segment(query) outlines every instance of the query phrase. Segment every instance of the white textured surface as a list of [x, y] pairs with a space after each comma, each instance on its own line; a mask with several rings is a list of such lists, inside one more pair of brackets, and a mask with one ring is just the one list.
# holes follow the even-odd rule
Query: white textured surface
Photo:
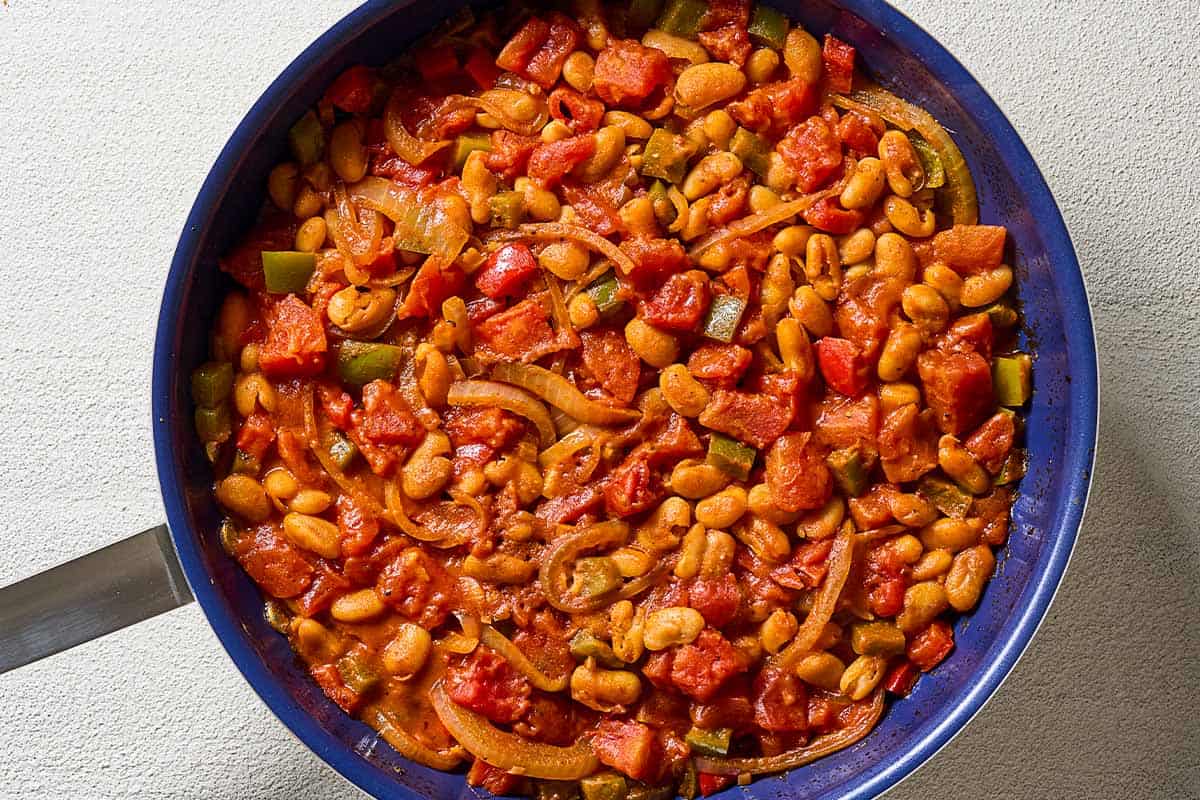
[[[1072, 566], [1048, 621], [1010, 680], [963, 734], [890, 797], [901, 798], [1015, 797], [1096, 798], [1200, 797], [1200, 685], [1198, 440], [1198, 230], [1200, 226], [1200, 75], [1192, 0], [1114, 3], [1103, 0], [901, 0], [897, 4], [947, 45], [995, 96], [1038, 159], [1066, 216], [1091, 290], [1102, 357], [1101, 446], [1092, 501]], [[150, 355], [163, 275], [190, 203], [218, 150], [252, 101], [297, 52], [355, 4], [350, 0], [172, 3], [8, 1], [0, 10], [0, 460], [0, 585], [161, 521], [149, 434]], [[359, 796], [294, 740], [253, 697], [193, 605], [0, 679], [0, 799], [83, 798], [351, 798]]]

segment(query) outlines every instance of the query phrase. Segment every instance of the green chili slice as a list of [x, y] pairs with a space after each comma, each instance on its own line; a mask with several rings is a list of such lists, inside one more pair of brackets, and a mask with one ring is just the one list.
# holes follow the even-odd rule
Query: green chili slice
[[1020, 407], [1028, 401], [1031, 395], [1031, 380], [1032, 358], [1026, 354], [1018, 354], [1011, 357], [996, 357], [993, 363], [992, 374], [994, 390], [997, 401], [1000, 405], [1010, 407]]
[[904, 653], [906, 645], [905, 634], [892, 623], [877, 621], [859, 623], [852, 626], [851, 633], [851, 645], [854, 652], [860, 655], [877, 656], [892, 656]]
[[695, 38], [699, 31], [704, 18], [707, 12], [707, 4], [701, 0], [669, 0], [658, 20], [656, 27], [670, 34], [687, 38]]
[[352, 651], [339, 659], [335, 665], [344, 684], [353, 691], [359, 694], [365, 694], [375, 687], [380, 682], [381, 676], [371, 665], [367, 663], [365, 658]]
[[585, 661], [588, 657], [593, 658], [602, 665], [611, 669], [620, 669], [626, 665], [616, 656], [610, 645], [585, 629], [581, 629], [570, 639], [569, 650], [572, 656], [578, 661]]
[[587, 287], [584, 291], [592, 300], [601, 316], [610, 312], [620, 307], [625, 302], [619, 295], [620, 286], [618, 280], [610, 274], [598, 279]]
[[994, 480], [995, 485], [1006, 485], [1014, 483], [1023, 478], [1027, 470], [1027, 454], [1025, 450], [1020, 448], [1015, 448], [1009, 453]]
[[747, 480], [757, 454], [755, 449], [737, 440], [719, 433], [713, 433], [710, 438], [706, 459], [707, 463], [711, 464], [740, 480]]
[[748, 32], [751, 38], [761, 45], [771, 47], [777, 50], [782, 50], [785, 44], [789, 26], [788, 19], [784, 15], [772, 8], [761, 4], [756, 4], [753, 9], [748, 28]]
[[457, 136], [451, 151], [451, 159], [452, 171], [456, 173], [461, 171], [470, 153], [479, 150], [490, 152], [491, 148], [490, 134], [485, 133], [468, 133]]
[[671, 184], [678, 184], [684, 179], [687, 168], [687, 161], [691, 154], [690, 146], [684, 138], [663, 128], [658, 128], [653, 131], [644, 148], [641, 166], [641, 174], [648, 177], [660, 178]]
[[744, 128], [739, 127], [731, 138], [729, 147], [730, 151], [740, 159], [745, 166], [759, 176], [765, 178], [769, 168], [769, 155], [771, 151], [771, 145], [767, 140]]
[[940, 156], [924, 138], [914, 132], [910, 131], [908, 136], [913, 147], [918, 156], [925, 174], [925, 180], [924, 187], [935, 189], [943, 187], [946, 181], [945, 171]]
[[334, 462], [340, 469], [345, 470], [349, 468], [358, 452], [356, 445], [344, 434], [339, 431], [334, 431], [328, 448], [330, 455]]
[[733, 339], [746, 307], [746, 301], [734, 295], [717, 295], [713, 299], [703, 324], [702, 332], [704, 336], [721, 342], [730, 343]]
[[859, 497], [867, 488], [869, 476], [864, 464], [860, 453], [856, 447], [832, 451], [826, 458], [826, 462], [839, 488], [849, 497]]
[[266, 288], [268, 292], [283, 294], [290, 293], [303, 293], [315, 269], [316, 261], [314, 253], [291, 251], [263, 251], [261, 255]]
[[395, 377], [403, 356], [403, 350], [399, 346], [376, 343], [348, 341], [342, 344], [338, 356], [338, 371], [341, 378], [348, 383], [360, 386], [378, 379], [390, 380]]
[[969, 510], [973, 500], [971, 495], [963, 491], [952, 482], [932, 475], [926, 475], [918, 482], [917, 493], [934, 504], [940, 511], [948, 516], [963, 519]]
[[514, 229], [523, 223], [525, 216], [524, 194], [516, 191], [506, 191], [494, 195], [489, 201], [492, 225], [509, 229]]
[[324, 147], [324, 133], [319, 120], [315, 112], [310, 110], [297, 122], [292, 127], [289, 132], [289, 143], [292, 154], [301, 164], [306, 166], [314, 164], [320, 160]]
[[732, 729], [726, 728], [708, 730], [692, 727], [684, 737], [694, 753], [710, 756], [723, 756], [728, 754], [732, 736]]
[[227, 403], [221, 403], [213, 407], [199, 407], [195, 410], [194, 419], [196, 430], [201, 441], [217, 443], [225, 441], [231, 436], [232, 432], [230, 412]]
[[191, 378], [191, 388], [193, 400], [198, 407], [207, 408], [215, 408], [227, 399], [232, 391], [233, 381], [233, 371], [232, 364], [228, 362], [207, 362], [193, 371]]

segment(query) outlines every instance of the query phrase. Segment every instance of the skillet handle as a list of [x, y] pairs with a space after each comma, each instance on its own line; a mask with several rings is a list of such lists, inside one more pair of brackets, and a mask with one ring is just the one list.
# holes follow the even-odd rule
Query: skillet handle
[[163, 524], [0, 589], [0, 674], [33, 662], [191, 602], [193, 598], [172, 545], [167, 527]]

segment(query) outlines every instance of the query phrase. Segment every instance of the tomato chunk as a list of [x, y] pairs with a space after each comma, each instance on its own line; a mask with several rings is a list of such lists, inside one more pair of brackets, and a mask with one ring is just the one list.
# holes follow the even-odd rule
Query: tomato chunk
[[775, 732], [802, 732], [807, 730], [808, 693], [803, 682], [792, 673], [767, 667], [763, 669], [756, 678], [754, 684], [754, 701], [755, 723], [764, 730]]
[[797, 176], [797, 186], [801, 192], [813, 192], [827, 183], [840, 173], [843, 166], [841, 143], [835, 132], [821, 116], [813, 116], [791, 129], [775, 148]]
[[697, 701], [705, 702], [714, 697], [723, 684], [733, 676], [746, 670], [748, 666], [742, 654], [718, 632], [711, 628], [705, 628], [693, 643], [679, 647], [674, 653], [671, 665], [671, 681], [682, 692]]
[[641, 316], [645, 321], [658, 328], [679, 332], [695, 332], [707, 311], [712, 299], [712, 291], [707, 275], [699, 270], [692, 270], [687, 272], [671, 275], [641, 307]]
[[779, 136], [817, 111], [820, 95], [818, 85], [796, 78], [790, 80], [771, 83], [752, 89], [744, 98], [730, 104], [726, 109], [741, 125], [757, 133]]
[[625, 517], [648, 509], [657, 504], [667, 493], [661, 477], [652, 466], [648, 449], [637, 448], [617, 467], [612, 471], [610, 479], [604, 490], [605, 506], [609, 513], [618, 517]]
[[842, 115], [837, 125], [837, 132], [839, 137], [845, 145], [861, 157], [874, 156], [878, 150], [878, 142], [882, 131], [875, 128], [871, 121], [861, 114], [855, 111], [849, 111]]
[[589, 157], [595, 152], [595, 138], [589, 134], [572, 137], [555, 142], [541, 144], [534, 149], [529, 159], [527, 171], [530, 178], [546, 189], [557, 185], [565, 175]]
[[825, 197], [804, 212], [803, 217], [808, 223], [822, 231], [836, 235], [848, 234], [861, 226], [863, 215], [860, 210], [847, 210], [842, 208], [837, 198], [833, 197]]
[[700, 42], [716, 60], [734, 63], [740, 67], [744, 65], [753, 48], [747, 31], [744, 26], [731, 22], [712, 30], [699, 33], [697, 38]]
[[812, 440], [812, 433], [789, 433], [779, 438], [766, 453], [766, 479], [772, 501], [781, 509], [790, 512], [820, 508], [832, 494], [832, 475], [821, 454]]
[[491, 253], [484, 265], [475, 276], [475, 285], [485, 295], [494, 299], [514, 296], [521, 292], [529, 281], [538, 271], [538, 263], [527, 245], [520, 243], [513, 243], [505, 246]]
[[703, 577], [694, 579], [688, 588], [688, 596], [687, 605], [701, 613], [708, 625], [719, 628], [731, 622], [737, 614], [742, 598], [735, 575], [728, 573], [720, 577]]
[[540, 301], [530, 298], [473, 326], [477, 348], [495, 358], [518, 360], [539, 348], [543, 349], [555, 340], [555, 335], [548, 322], [548, 314]]
[[1001, 265], [1006, 238], [1006, 229], [1001, 226], [979, 225], [955, 225], [950, 229], [937, 233], [933, 239], [933, 249], [934, 259], [943, 262], [955, 271], [966, 274], [975, 274], [995, 269]]
[[491, 132], [491, 149], [484, 158], [485, 167], [506, 180], [511, 181], [524, 174], [531, 156], [541, 142], [538, 137], [524, 136], [507, 130], [502, 129]]
[[257, 526], [251, 535], [244, 535], [238, 539], [234, 554], [241, 566], [260, 587], [270, 595], [281, 599], [294, 597], [307, 590], [313, 580], [314, 570], [295, 548], [280, 535], [272, 524]]
[[644, 289], [656, 286], [669, 275], [682, 271], [689, 264], [686, 252], [678, 241], [642, 236], [633, 236], [621, 242], [620, 247], [634, 262], [634, 270], [628, 277], [635, 286]]
[[999, 473], [1014, 444], [1016, 429], [1013, 414], [999, 412], [990, 417], [973, 432], [963, 443], [965, 448], [993, 475]]
[[851, 92], [855, 57], [855, 48], [831, 35], [825, 34], [822, 55], [824, 66], [824, 73], [828, 88], [833, 92], [844, 93]]
[[454, 595], [454, 579], [442, 565], [416, 547], [406, 547], [382, 568], [377, 581], [377, 589], [384, 602], [407, 618], [418, 622], [429, 630], [436, 627], [448, 618]]
[[706, 342], [695, 349], [688, 359], [687, 366], [690, 373], [696, 378], [715, 381], [727, 386], [731, 386], [737, 383], [753, 361], [753, 356], [750, 350], [739, 345], [713, 342]]
[[351, 495], [343, 494], [337, 499], [337, 522], [342, 535], [341, 547], [344, 558], [363, 554], [369, 550], [380, 531], [380, 521], [367, 509]]
[[356, 430], [365, 440], [378, 445], [414, 445], [423, 438], [424, 430], [416, 418], [406, 400], [391, 383], [383, 380], [374, 380], [362, 388], [363, 407], [352, 412], [352, 420]]
[[397, 316], [401, 319], [413, 317], [427, 317], [439, 311], [443, 301], [460, 291], [465, 283], [465, 275], [457, 265], [444, 265], [434, 257], [429, 257], [423, 263], [411, 283], [408, 294], [399, 309]]
[[267, 376], [284, 378], [313, 376], [324, 370], [327, 342], [321, 318], [313, 309], [294, 295], [288, 295], [269, 308], [266, 315], [268, 328], [267, 339], [259, 349], [259, 366]]
[[356, 711], [362, 700], [361, 696], [344, 684], [336, 666], [332, 664], [317, 665], [310, 668], [310, 673], [316, 682], [330, 699], [345, 711], [352, 714]]
[[954, 634], [949, 624], [940, 620], [936, 620], [915, 636], [908, 643], [906, 653], [910, 661], [923, 672], [928, 672], [948, 656], [954, 646]]
[[445, 680], [445, 688], [448, 695], [454, 702], [499, 723], [511, 723], [521, 718], [529, 708], [532, 689], [527, 679], [512, 668], [508, 661], [490, 649], [480, 646], [466, 659], [448, 667]]
[[662, 752], [656, 732], [646, 725], [632, 720], [604, 719], [599, 723], [591, 742], [592, 748], [601, 762], [637, 780], [652, 782], [660, 775]]
[[792, 422], [793, 412], [789, 405], [778, 398], [767, 396], [723, 389], [719, 389], [712, 394], [710, 402], [699, 418], [700, 423], [714, 430], [722, 432], [757, 448], [764, 448], [776, 440]]
[[237, 449], [246, 454], [256, 461], [260, 461], [275, 439], [275, 430], [268, 414], [256, 411], [243, 421], [239, 431], [236, 443]]
[[927, 414], [921, 414], [915, 404], [910, 403], [890, 411], [881, 425], [878, 438], [878, 448], [881, 459], [881, 465], [888, 480], [897, 483], [913, 481], [937, 467], [937, 433]]
[[937, 426], [945, 433], [957, 435], [978, 425], [995, 406], [990, 367], [983, 357], [973, 352], [950, 352], [933, 350], [922, 353], [918, 358], [917, 364], [926, 402], [935, 413]]
[[356, 65], [344, 71], [333, 83], [325, 93], [325, 98], [336, 107], [349, 113], [359, 114], [369, 112], [374, 95], [375, 74], [370, 68], [360, 65]]
[[607, 104], [636, 109], [659, 87], [665, 84], [671, 77], [671, 64], [666, 54], [657, 49], [646, 47], [634, 40], [613, 40], [597, 55], [594, 71], [594, 90]]
[[857, 401], [835, 397], [825, 397], [817, 407], [814, 428], [816, 442], [832, 449], [858, 447], [861, 453], [875, 452], [879, 420], [879, 402], [876, 394], [867, 394]]
[[595, 131], [599, 126], [605, 110], [603, 104], [598, 101], [591, 99], [568, 87], [559, 87], [550, 94], [548, 100], [551, 117], [565, 124], [575, 134]]
[[487, 90], [493, 88], [502, 71], [496, 66], [487, 49], [478, 46], [472, 48], [463, 68], [480, 89]]
[[586, 330], [580, 334], [582, 345], [582, 357], [585, 367], [607, 392], [626, 405], [632, 401], [636, 392], [640, 375], [640, 360], [621, 333], [612, 329]]
[[550, 89], [558, 79], [567, 56], [578, 46], [581, 31], [575, 21], [560, 12], [551, 12], [546, 19], [531, 17], [503, 48], [496, 60], [496, 65], [519, 75], [538, 84], [544, 89]]
[[829, 387], [844, 395], [855, 397], [864, 391], [870, 378], [870, 364], [854, 343], [844, 339], [826, 336], [817, 341], [814, 346], [821, 373]]

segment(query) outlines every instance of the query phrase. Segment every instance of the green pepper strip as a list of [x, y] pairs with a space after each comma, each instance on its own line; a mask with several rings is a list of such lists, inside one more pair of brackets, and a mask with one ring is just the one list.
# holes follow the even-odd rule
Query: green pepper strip
[[198, 407], [195, 411], [194, 420], [197, 433], [202, 441], [218, 443], [227, 440], [232, 434], [231, 420], [228, 405], [222, 403], [214, 407]]
[[765, 178], [769, 168], [769, 156], [771, 149], [769, 142], [765, 139], [744, 128], [738, 127], [730, 141], [730, 152], [738, 156], [744, 165], [759, 176]]
[[1028, 401], [1031, 395], [1031, 376], [1032, 360], [1028, 354], [1019, 354], [1012, 357], [998, 357], [993, 361], [992, 375], [995, 394], [998, 403], [1003, 406], [1020, 407]]
[[195, 369], [191, 377], [191, 387], [193, 400], [198, 407], [207, 408], [215, 408], [228, 399], [233, 387], [233, 371], [232, 364], [228, 362], [208, 362]]
[[866, 490], [869, 477], [857, 448], [848, 448], [831, 452], [826, 460], [836, 482], [843, 493], [850, 497], [858, 497]]
[[924, 188], [940, 188], [945, 185], [946, 176], [940, 157], [930, 144], [922, 137], [914, 132], [910, 131], [908, 137], [922, 165], [925, 176]]
[[340, 658], [336, 663], [336, 668], [344, 684], [353, 691], [361, 695], [367, 693], [379, 683], [381, 675], [355, 653], [350, 653]]
[[320, 160], [324, 147], [324, 133], [319, 120], [315, 112], [310, 110], [289, 130], [289, 144], [293, 155], [301, 164], [306, 166], [314, 164]]
[[754, 7], [748, 28], [749, 35], [759, 44], [779, 50], [784, 48], [788, 31], [788, 20], [784, 15], [772, 8], [757, 3]]
[[358, 452], [357, 447], [347, 436], [339, 431], [335, 431], [328, 449], [331, 457], [340, 469], [345, 470], [349, 468]]
[[624, 776], [615, 772], [603, 772], [583, 778], [580, 784], [584, 800], [625, 800], [628, 794], [628, 785]]
[[732, 735], [732, 729], [727, 728], [708, 730], [692, 727], [686, 735], [685, 739], [691, 748], [693, 752], [709, 756], [723, 756], [728, 754]]
[[678, 184], [684, 179], [687, 167], [687, 161], [691, 154], [689, 145], [684, 138], [659, 127], [653, 131], [644, 148], [641, 166], [641, 174], [648, 177], [660, 178], [671, 184]]
[[704, 18], [707, 12], [707, 4], [701, 0], [669, 0], [657, 24], [658, 28], [668, 33], [687, 38], [695, 38], [699, 31]]
[[1027, 465], [1027, 455], [1025, 449], [1015, 448], [1008, 455], [994, 481], [995, 485], [1006, 485], [1017, 482], [1026, 475]]
[[616, 656], [610, 645], [585, 629], [580, 629], [572, 638], [569, 644], [569, 653], [578, 661], [584, 661], [588, 658], [595, 658], [597, 662], [610, 669], [617, 669], [622, 668], [626, 665]]
[[524, 221], [525, 215], [524, 195], [520, 192], [514, 191], [506, 191], [494, 195], [489, 202], [492, 217], [491, 222], [495, 226], [511, 229], [517, 228]]
[[734, 295], [719, 295], [714, 298], [705, 318], [702, 331], [704, 336], [723, 342], [728, 343], [733, 339], [746, 307], [746, 301]]
[[303, 293], [315, 269], [316, 262], [314, 253], [291, 251], [262, 251], [261, 255], [266, 288], [268, 292], [281, 294], [294, 293]]
[[342, 343], [338, 357], [338, 371], [341, 378], [348, 383], [361, 386], [374, 380], [394, 378], [403, 357], [403, 350], [400, 346], [375, 343], [349, 341]]
[[618, 281], [613, 275], [608, 275], [595, 281], [585, 289], [585, 293], [590, 297], [601, 315], [606, 314], [620, 307], [625, 302], [619, 295], [620, 286]]
[[930, 475], [925, 475], [918, 484], [916, 492], [931, 502], [943, 513], [951, 517], [964, 518], [973, 501], [972, 497], [949, 481]]
[[457, 173], [461, 171], [470, 153], [479, 150], [491, 152], [491, 144], [490, 135], [486, 133], [468, 133], [457, 136], [451, 154], [452, 171]]
[[707, 463], [711, 464], [740, 480], [747, 480], [757, 454], [754, 448], [744, 444], [737, 440], [719, 433], [713, 433], [710, 438], [706, 459]]

